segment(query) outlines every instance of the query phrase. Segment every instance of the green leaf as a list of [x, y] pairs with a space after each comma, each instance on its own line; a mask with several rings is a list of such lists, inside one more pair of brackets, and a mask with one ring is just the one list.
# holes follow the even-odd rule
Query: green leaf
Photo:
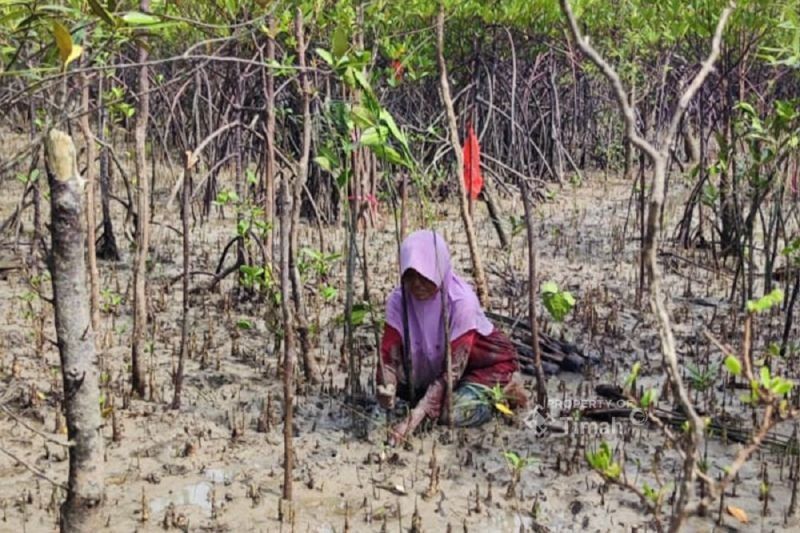
[[783, 119], [787, 121], [793, 120], [797, 113], [795, 106], [791, 102], [780, 100], [775, 102], [776, 113]]
[[638, 378], [641, 368], [641, 363], [638, 361], [636, 361], [633, 366], [630, 373], [626, 378], [623, 389], [631, 388]]
[[152, 25], [160, 22], [160, 18], [136, 11], [131, 11], [122, 16], [122, 20], [127, 24], [134, 26], [143, 26]]
[[702, 200], [703, 204], [710, 207], [714, 206], [719, 198], [719, 189], [713, 184], [709, 182], [703, 187], [703, 191]]
[[779, 304], [783, 301], [784, 295], [783, 290], [777, 288], [768, 294], [755, 301], [751, 300], [747, 302], [747, 310], [751, 313], [757, 313], [765, 311]]
[[339, 174], [336, 178], [337, 186], [340, 188], [344, 188], [350, 180], [351, 174], [351, 169], [346, 169]]
[[321, 294], [326, 301], [329, 301], [333, 299], [337, 296], [338, 292], [336, 288], [325, 285], [321, 290]]
[[620, 476], [621, 472], [621, 466], [615, 462], [605, 469], [604, 474], [608, 477], [612, 479], [616, 479]]
[[557, 293], [558, 291], [558, 287], [556, 283], [552, 281], [548, 281], [544, 283], [543, 283], [541, 287], [541, 292], [544, 293]]
[[357, 127], [364, 128], [375, 126], [374, 114], [368, 109], [361, 105], [354, 105], [351, 110], [350, 114]]
[[330, 173], [334, 172], [331, 162], [327, 157], [323, 156], [317, 156], [312, 160], [317, 164], [324, 170]]
[[336, 62], [330, 52], [321, 48], [316, 48], [315, 50], [318, 55], [330, 66], [334, 66]]
[[369, 95], [374, 97], [371, 86], [363, 71], [355, 69], [353, 69], [353, 74], [360, 87]]
[[778, 396], [784, 396], [788, 394], [794, 386], [793, 382], [780, 378], [776, 378], [771, 387], [772, 392]]
[[381, 159], [387, 162], [406, 167], [410, 169], [411, 165], [406, 158], [390, 146], [377, 146], [375, 147], [371, 147], [376, 155]]
[[542, 284], [541, 288], [543, 303], [545, 307], [556, 322], [561, 322], [573, 308], [575, 304], [575, 299], [568, 291], [560, 291], [557, 285], [553, 281], [549, 281]]
[[371, 127], [364, 130], [360, 137], [360, 141], [361, 145], [371, 147], [385, 144], [388, 136], [388, 128], [381, 126], [376, 127]]
[[752, 116], [756, 116], [756, 112], [752, 105], [746, 102], [740, 102], [734, 107], [738, 109], [739, 109]]
[[67, 66], [81, 55], [83, 48], [80, 46], [74, 44], [69, 31], [57, 21], [53, 21], [53, 31], [63, 69], [66, 69]]
[[407, 139], [398, 127], [392, 115], [386, 109], [381, 109], [379, 117], [389, 129], [395, 139], [403, 146], [404, 150], [409, 151]]
[[[361, 303], [354, 305], [351, 311], [350, 318], [350, 323], [352, 327], [357, 327], [363, 324], [367, 314], [370, 310], [370, 305]], [[344, 324], [346, 320], [344, 313], [336, 318], [336, 323], [340, 325]]]
[[339, 25], [333, 32], [331, 43], [333, 56], [340, 58], [346, 54], [350, 46], [348, 34], [346, 29], [343, 25]]
[[239, 329], [245, 330], [249, 330], [253, 328], [253, 325], [251, 321], [247, 319], [239, 319], [236, 324]]
[[763, 366], [760, 370], [760, 376], [761, 384], [766, 388], [770, 388], [771, 380], [770, 370], [767, 366]]
[[105, 8], [98, 0], [88, 0], [89, 5], [92, 11], [106, 23], [111, 26], [115, 26], [115, 22], [111, 15]]
[[736, 376], [741, 375], [742, 367], [741, 363], [738, 358], [731, 355], [728, 355], [725, 359], [724, 363], [728, 371], [732, 374]]
[[656, 402], [658, 397], [658, 391], [654, 389], [648, 389], [643, 395], [640, 401], [640, 404], [643, 409], [647, 409], [648, 407]]

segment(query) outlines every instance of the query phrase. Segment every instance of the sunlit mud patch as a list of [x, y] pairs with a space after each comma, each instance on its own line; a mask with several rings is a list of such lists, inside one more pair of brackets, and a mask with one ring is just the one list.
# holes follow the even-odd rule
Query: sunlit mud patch
[[176, 507], [183, 506], [193, 506], [199, 508], [204, 512], [205, 516], [210, 517], [212, 513], [211, 492], [215, 484], [221, 484], [225, 483], [229, 476], [221, 469], [216, 469], [208, 468], [204, 470], [204, 476], [207, 481], [203, 481], [185, 486], [177, 492], [172, 491], [168, 496], [151, 499], [149, 505], [152, 514], [159, 514], [165, 510], [172, 504]]
[[193, 506], [202, 509], [205, 515], [210, 517], [212, 509], [210, 495], [213, 486], [209, 483], [204, 481], [195, 484], [191, 484], [186, 486], [178, 492], [172, 492], [169, 496], [157, 498], [150, 500], [149, 506], [151, 511], [154, 515], [160, 514], [168, 508], [171, 503], [177, 507], [184, 506]]
[[204, 471], [204, 475], [206, 479], [214, 483], [220, 484], [229, 481], [229, 477], [224, 470], [218, 469], [206, 468]]

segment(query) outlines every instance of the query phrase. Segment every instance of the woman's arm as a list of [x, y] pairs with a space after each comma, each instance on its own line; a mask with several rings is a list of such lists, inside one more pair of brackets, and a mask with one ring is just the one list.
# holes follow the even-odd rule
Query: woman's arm
[[[434, 382], [430, 384], [424, 396], [410, 413], [408, 417], [394, 428], [394, 440], [399, 441], [412, 433], [426, 417], [435, 420], [440, 417], [446, 398], [447, 378], [445, 370]], [[468, 365], [470, 354], [478, 334], [473, 329], [451, 342], [452, 366], [452, 382], [454, 387], [458, 384]]]
[[387, 324], [384, 329], [383, 337], [381, 343], [381, 360], [376, 369], [376, 379], [378, 400], [382, 407], [387, 408], [392, 408], [394, 404], [398, 381], [404, 381], [404, 376], [402, 360], [403, 354], [402, 343], [402, 339], [399, 333], [393, 328]]

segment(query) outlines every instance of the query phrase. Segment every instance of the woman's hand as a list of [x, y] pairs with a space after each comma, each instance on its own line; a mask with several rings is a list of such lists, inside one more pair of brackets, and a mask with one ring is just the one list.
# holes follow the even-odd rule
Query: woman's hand
[[395, 408], [396, 388], [394, 384], [377, 385], [377, 399], [380, 406], [385, 409], [389, 410]]
[[405, 419], [393, 427], [390, 434], [389, 441], [389, 446], [395, 446], [400, 443], [405, 441], [416, 429], [426, 417], [426, 412], [418, 407], [413, 409]]

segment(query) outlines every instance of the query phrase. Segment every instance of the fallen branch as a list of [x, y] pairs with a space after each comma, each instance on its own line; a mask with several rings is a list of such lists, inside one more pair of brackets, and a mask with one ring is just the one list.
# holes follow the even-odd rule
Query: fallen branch
[[0, 451], [12, 459], [38, 477], [47, 481], [53, 485], [67, 492], [67, 487], [49, 477], [48, 475], [4, 448], [0, 446]]
[[64, 442], [56, 439], [29, 425], [20, 417], [14, 413], [4, 405], [0, 405], [0, 409], [6, 414], [27, 429], [32, 432], [42, 437], [47, 441], [54, 444], [68, 448], [74, 445], [74, 442], [70, 441]]

